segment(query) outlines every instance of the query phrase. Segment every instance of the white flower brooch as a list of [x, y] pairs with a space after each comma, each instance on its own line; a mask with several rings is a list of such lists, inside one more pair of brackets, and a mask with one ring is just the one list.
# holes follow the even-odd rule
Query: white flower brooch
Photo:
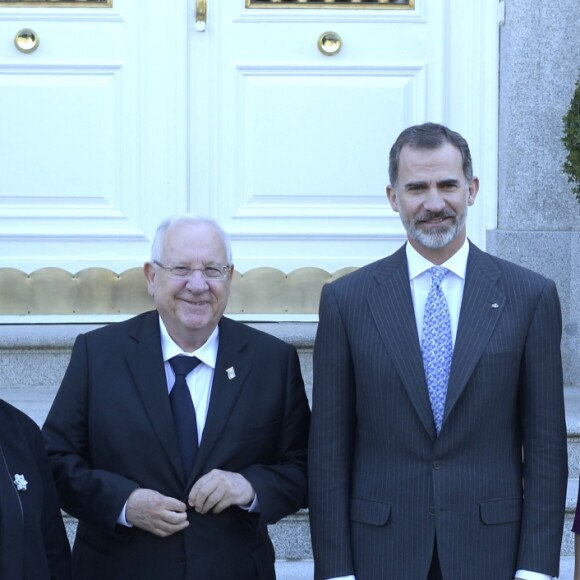
[[26, 491], [28, 483], [23, 474], [15, 474], [13, 483], [18, 491]]

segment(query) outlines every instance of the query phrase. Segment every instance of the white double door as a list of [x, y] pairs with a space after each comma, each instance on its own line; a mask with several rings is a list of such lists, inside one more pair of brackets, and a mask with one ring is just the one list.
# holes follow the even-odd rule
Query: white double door
[[[30, 271], [51, 265], [73, 272], [97, 265], [119, 272], [143, 264], [157, 223], [166, 215], [186, 210], [214, 216], [232, 236], [236, 268], [242, 272], [265, 265], [287, 271], [311, 265], [332, 272], [346, 266], [359, 266], [394, 251], [405, 237], [397, 215], [391, 211], [385, 198], [389, 147], [403, 127], [428, 120], [442, 122], [463, 133], [471, 144], [475, 170], [482, 180], [482, 192], [469, 218], [470, 237], [483, 246], [486, 228], [495, 227], [498, 42], [496, 4], [487, 0], [417, 0], [411, 10], [275, 8], [246, 9], [244, 0], [207, 0], [207, 23], [204, 31], [196, 30], [196, 0], [113, 0], [111, 7], [0, 6], [0, 266]], [[37, 51], [20, 53], [12, 40], [21, 28], [31, 28], [40, 40]], [[330, 57], [317, 48], [320, 36], [330, 30], [342, 39], [341, 51]]]

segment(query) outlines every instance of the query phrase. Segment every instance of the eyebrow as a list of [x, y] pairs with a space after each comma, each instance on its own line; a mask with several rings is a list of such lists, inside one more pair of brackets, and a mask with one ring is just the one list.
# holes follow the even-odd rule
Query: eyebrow
[[438, 182], [437, 185], [440, 186], [456, 186], [460, 185], [460, 181], [456, 179], [452, 178], [448, 178], [450, 179], [445, 179]]
[[[404, 185], [405, 189], [413, 189], [424, 188], [428, 187], [428, 181], [411, 181]], [[448, 179], [444, 179], [437, 182], [437, 187], [442, 187], [457, 186], [461, 183], [458, 179], [450, 178]]]
[[404, 184], [404, 188], [407, 189], [411, 189], [422, 188], [427, 187], [427, 182], [425, 181], [412, 181]]
[[221, 270], [225, 268], [231, 267], [231, 265], [226, 263], [211, 262], [207, 263], [203, 262], [200, 268], [195, 268], [188, 265], [181, 265], [173, 266], [173, 268], [177, 268], [190, 270], [194, 270], [198, 269], [203, 270], [208, 269], [214, 269]]

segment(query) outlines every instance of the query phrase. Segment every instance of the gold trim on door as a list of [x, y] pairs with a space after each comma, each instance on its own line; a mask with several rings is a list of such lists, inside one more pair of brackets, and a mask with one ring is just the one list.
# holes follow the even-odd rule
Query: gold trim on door
[[110, 8], [113, 4], [113, 0], [0, 0], [0, 7], [55, 7], [64, 8], [69, 7], [98, 8], [105, 7]]
[[302, 8], [325, 9], [414, 9], [415, 0], [246, 0], [246, 8]]

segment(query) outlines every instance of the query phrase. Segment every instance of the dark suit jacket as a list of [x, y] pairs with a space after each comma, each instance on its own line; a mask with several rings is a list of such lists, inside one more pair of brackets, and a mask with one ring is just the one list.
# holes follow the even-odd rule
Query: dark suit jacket
[[426, 578], [435, 538], [445, 580], [512, 580], [517, 568], [558, 575], [567, 478], [567, 458], [560, 345], [562, 316], [554, 283], [533, 272], [491, 256], [471, 245], [442, 429], [437, 438], [426, 385], [412, 301], [405, 249], [326, 286], [321, 297], [319, 328], [315, 342], [313, 412], [309, 455], [311, 527], [317, 580], [356, 573], [357, 580], [416, 580]]
[[[77, 337], [69, 366], [43, 429], [63, 508], [80, 520], [73, 550], [73, 570], [77, 579], [92, 580], [274, 579], [274, 552], [265, 526], [295, 511], [306, 504], [306, 451], [309, 422], [309, 411], [296, 350], [279, 339], [225, 318], [220, 322], [219, 348], [207, 420], [193, 472], [185, 482], [170, 406], [161, 349], [158, 313], [152, 312]], [[163, 539], [142, 530], [115, 525], [129, 494], [139, 486], [185, 501], [194, 481], [214, 468], [242, 473], [256, 489], [261, 511], [258, 515], [233, 506], [218, 515], [189, 512], [189, 527], [184, 531]], [[230, 380], [226, 369], [234, 367], [236, 377]]]
[[[71, 580], [70, 548], [66, 534], [57, 496], [39, 428], [29, 417], [4, 401], [0, 401], [0, 580]], [[26, 489], [17, 490], [14, 481], [17, 474], [22, 475], [27, 482]]]

